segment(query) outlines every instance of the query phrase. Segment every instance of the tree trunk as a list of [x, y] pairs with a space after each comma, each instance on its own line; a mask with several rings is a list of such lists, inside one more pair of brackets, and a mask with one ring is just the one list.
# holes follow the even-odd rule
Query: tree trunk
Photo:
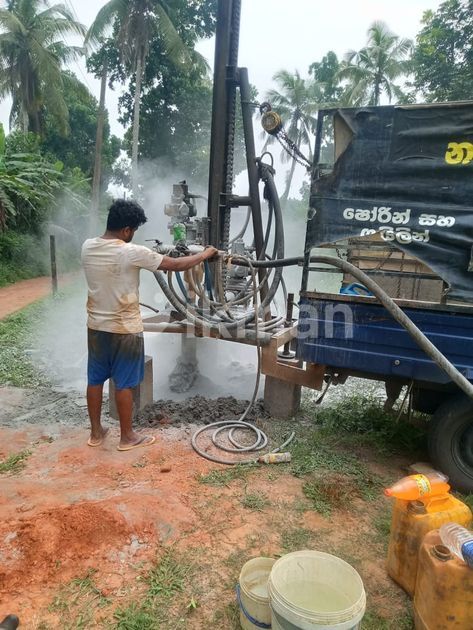
[[136, 70], [136, 79], [134, 101], [133, 128], [132, 137], [132, 188], [133, 198], [137, 201], [139, 192], [138, 183], [138, 160], [139, 138], [140, 116], [140, 109], [141, 89], [143, 69], [143, 54], [140, 52], [137, 57]]
[[27, 110], [24, 107], [23, 109], [22, 114], [23, 122], [22, 120], [23, 128], [23, 132], [25, 135], [28, 134], [29, 128], [29, 118]]
[[381, 88], [381, 78], [379, 74], [378, 73], [375, 77], [374, 94], [374, 105], [377, 106], [379, 105]]
[[98, 213], [100, 197], [102, 162], [103, 137], [105, 118], [105, 100], [108, 72], [107, 62], [105, 62], [102, 71], [99, 107], [97, 118], [97, 124], [94, 168], [91, 203], [89, 221], [89, 232], [91, 236], [96, 233], [98, 226]]

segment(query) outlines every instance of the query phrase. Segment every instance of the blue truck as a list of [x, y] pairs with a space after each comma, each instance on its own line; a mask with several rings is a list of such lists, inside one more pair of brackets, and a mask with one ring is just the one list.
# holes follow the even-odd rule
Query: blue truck
[[373, 107], [326, 110], [319, 112], [306, 239], [304, 270], [300, 298], [301, 315], [298, 325], [297, 358], [310, 364], [324, 366], [325, 378], [342, 381], [351, 375], [386, 382], [388, 403], [393, 404], [404, 385], [410, 389], [412, 409], [432, 415], [429, 424], [429, 449], [432, 462], [449, 476], [453, 486], [467, 492], [473, 492], [473, 400], [429, 353], [409, 333], [359, 279], [342, 270], [334, 280], [335, 288], [329, 293], [320, 279], [323, 273], [333, 274], [333, 268], [314, 263], [314, 254], [329, 246], [342, 261], [351, 263], [376, 282], [448, 361], [468, 381], [473, 381], [473, 266], [472, 262], [473, 228], [473, 102], [397, 107]]

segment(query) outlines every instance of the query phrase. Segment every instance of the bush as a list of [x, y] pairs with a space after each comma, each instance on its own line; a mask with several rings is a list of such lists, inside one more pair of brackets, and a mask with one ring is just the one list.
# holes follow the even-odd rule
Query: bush
[[46, 275], [48, 272], [48, 261], [43, 242], [39, 236], [28, 234], [24, 234], [13, 231], [0, 233], [0, 287], [16, 281]]
[[[10, 230], [0, 234], [0, 287], [21, 280], [50, 275], [49, 235], [34, 235]], [[80, 242], [66, 234], [59, 234], [56, 239], [56, 255], [58, 274], [69, 272], [78, 269], [80, 264]]]

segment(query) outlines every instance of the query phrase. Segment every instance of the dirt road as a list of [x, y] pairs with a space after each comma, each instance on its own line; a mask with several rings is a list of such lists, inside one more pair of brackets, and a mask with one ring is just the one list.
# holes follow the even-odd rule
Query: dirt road
[[0, 288], [0, 320], [18, 311], [32, 303], [50, 294], [52, 290], [50, 277], [40, 277], [35, 279], [24, 280], [5, 287]]
[[[0, 320], [22, 309], [36, 301], [49, 295], [52, 293], [52, 281], [49, 276], [20, 281], [8, 286], [0, 288]], [[59, 278], [59, 288], [69, 283], [76, 274], [69, 274]]]

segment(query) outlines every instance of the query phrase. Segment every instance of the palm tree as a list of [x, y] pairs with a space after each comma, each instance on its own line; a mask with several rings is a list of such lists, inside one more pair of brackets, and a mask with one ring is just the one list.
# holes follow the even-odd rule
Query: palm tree
[[140, 114], [140, 104], [143, 74], [149, 50], [149, 46], [153, 37], [160, 36], [166, 45], [167, 54], [176, 63], [181, 63], [189, 59], [189, 52], [180, 37], [168, 14], [168, 10], [166, 2], [159, 0], [111, 0], [101, 8], [87, 34], [86, 43], [99, 42], [107, 30], [114, 29], [117, 35], [116, 39], [122, 62], [133, 70], [135, 77], [134, 107], [132, 137], [132, 185], [133, 195], [136, 199], [138, 192], [138, 158]]
[[83, 49], [65, 44], [63, 38], [71, 34], [85, 35], [85, 28], [77, 22], [67, 8], [59, 3], [50, 7], [46, 0], [8, 0], [6, 7], [0, 9], [0, 98], [10, 94], [13, 101], [10, 118], [10, 124], [15, 122], [20, 125], [25, 133], [29, 131], [39, 134], [43, 131], [43, 111], [46, 107], [56, 118], [63, 133], [67, 133], [68, 125], [68, 111], [62, 95], [62, 81], [61, 66], [79, 55]]
[[368, 38], [367, 45], [359, 51], [350, 51], [346, 53], [339, 72], [339, 79], [348, 81], [347, 90], [347, 96], [351, 105], [379, 105], [381, 96], [384, 92], [390, 102], [394, 99], [399, 100], [404, 96], [401, 89], [394, 81], [409, 72], [409, 59], [413, 45], [411, 40], [401, 38], [390, 31], [387, 25], [382, 22], [374, 22], [368, 30]]
[[[314, 135], [317, 109], [321, 108], [322, 93], [319, 85], [315, 82], [303, 79], [298, 71], [293, 74], [282, 69], [274, 75], [273, 79], [278, 85], [278, 89], [271, 90], [267, 93], [266, 98], [281, 117], [285, 124], [285, 130], [287, 134], [295, 144], [300, 151], [303, 146], [308, 153], [308, 157], [311, 162], [313, 155], [311, 139]], [[287, 175], [285, 190], [281, 198], [282, 201], [287, 201], [290, 191], [297, 161], [293, 159]], [[284, 150], [281, 155], [283, 161], [287, 161], [291, 158]], [[271, 142], [275, 139], [271, 135], [266, 142]]]

